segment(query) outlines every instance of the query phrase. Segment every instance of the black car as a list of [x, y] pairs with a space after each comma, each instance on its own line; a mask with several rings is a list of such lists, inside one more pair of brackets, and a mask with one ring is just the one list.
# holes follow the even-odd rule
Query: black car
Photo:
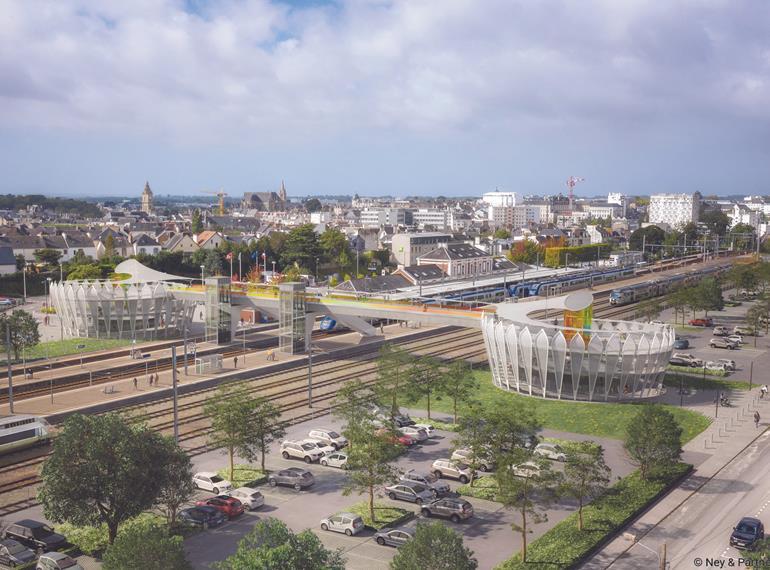
[[690, 348], [690, 344], [688, 340], [686, 339], [676, 339], [674, 343], [674, 349], [688, 349]]
[[758, 519], [751, 517], [743, 517], [733, 529], [730, 539], [730, 545], [738, 549], [753, 549], [757, 541], [764, 539], [764, 530], [763, 523]]
[[195, 506], [197, 507], [188, 508], [181, 511], [178, 516], [180, 520], [194, 526], [199, 526], [203, 528], [207, 528], [219, 526], [225, 522], [226, 517], [222, 512], [215, 508], [210, 506]]
[[4, 567], [13, 567], [25, 564], [35, 560], [36, 556], [34, 551], [15, 540], [11, 539], [0, 540], [0, 564]]
[[4, 538], [12, 539], [34, 550], [47, 551], [57, 550], [65, 546], [67, 542], [64, 536], [54, 532], [49, 526], [41, 522], [28, 519], [26, 519], [10, 524], [5, 530]]

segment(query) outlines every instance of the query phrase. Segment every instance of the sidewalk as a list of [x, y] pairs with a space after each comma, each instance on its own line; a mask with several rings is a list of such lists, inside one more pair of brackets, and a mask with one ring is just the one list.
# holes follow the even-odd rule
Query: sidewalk
[[[579, 568], [589, 570], [605, 569], [635, 544], [623, 536], [627, 533], [633, 534], [638, 542], [658, 524], [678, 509], [707, 482], [717, 474], [770, 426], [770, 407], [767, 399], [759, 399], [759, 390], [755, 389], [751, 392], [733, 393], [734, 403], [730, 408], [720, 407], [718, 413], [718, 418], [714, 418], [714, 405], [709, 416], [713, 421], [710, 427], [683, 447], [685, 461], [690, 456], [708, 457], [700, 463], [689, 477], [624, 530], [624, 533], [618, 536]], [[755, 411], [759, 411], [761, 418], [759, 429], [754, 426], [753, 415]]]

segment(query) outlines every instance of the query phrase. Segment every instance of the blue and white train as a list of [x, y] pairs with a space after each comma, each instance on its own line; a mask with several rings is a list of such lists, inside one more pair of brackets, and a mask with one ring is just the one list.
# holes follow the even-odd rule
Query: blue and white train
[[32, 446], [48, 444], [51, 438], [51, 430], [50, 425], [45, 419], [30, 415], [20, 414], [0, 417], [0, 456]]
[[658, 279], [611, 290], [609, 298], [609, 304], [618, 306], [625, 305], [651, 298], [664, 295], [680, 287], [692, 285], [698, 282], [705, 277], [715, 277], [724, 271], [725, 267], [711, 267], [699, 270]]

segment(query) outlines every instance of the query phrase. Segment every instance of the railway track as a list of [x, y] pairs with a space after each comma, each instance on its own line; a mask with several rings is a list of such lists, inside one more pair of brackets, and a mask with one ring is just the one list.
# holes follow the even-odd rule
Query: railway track
[[[316, 407], [298, 414], [292, 413], [307, 408], [307, 376], [304, 369], [285, 376], [286, 372], [271, 374], [254, 379], [235, 381], [240, 384], [249, 384], [249, 393], [257, 393], [280, 406], [285, 425], [291, 425], [331, 412], [331, 406]], [[36, 487], [40, 482], [39, 471], [50, 451], [46, 449], [39, 455], [8, 463], [0, 468], [0, 517], [36, 504]], [[375, 353], [359, 356], [360, 362], [338, 364], [331, 360], [319, 365], [314, 371], [314, 406], [332, 401], [340, 384], [352, 379], [361, 379], [366, 386], [372, 384], [376, 379]], [[179, 420], [179, 441], [192, 456], [210, 451], [205, 439], [211, 430], [202, 408], [207, 398], [216, 388], [206, 388], [183, 395], [178, 408], [181, 414]], [[422, 353], [428, 350], [431, 355], [451, 359], [459, 358], [478, 359], [485, 356], [483, 345], [478, 341], [479, 331], [460, 330], [410, 342], [400, 342], [411, 352]], [[135, 421], [143, 421], [161, 433], [168, 434], [173, 430], [173, 421], [167, 418], [171, 413], [171, 397], [147, 404], [128, 407], [122, 412]]]

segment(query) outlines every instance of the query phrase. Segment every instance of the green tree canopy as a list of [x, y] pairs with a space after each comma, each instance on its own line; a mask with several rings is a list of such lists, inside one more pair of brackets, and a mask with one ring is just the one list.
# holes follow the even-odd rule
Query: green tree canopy
[[406, 391], [407, 397], [412, 401], [418, 401], [425, 398], [426, 405], [427, 417], [431, 419], [431, 403], [432, 399], [440, 399], [444, 389], [445, 378], [438, 361], [430, 356], [426, 355], [414, 360], [413, 360], [410, 370], [410, 379]]
[[131, 525], [119, 534], [112, 545], [108, 547], [104, 555], [103, 562], [103, 570], [147, 570], [152, 569], [175, 570], [191, 570], [192, 566], [186, 558], [183, 546], [183, 536], [170, 536], [167, 527], [155, 525]]
[[203, 231], [203, 225], [200, 210], [196, 208], [193, 211], [191, 221], [191, 229], [192, 233], [197, 234]]
[[606, 464], [604, 458], [604, 451], [602, 447], [591, 442], [584, 441], [575, 443], [573, 449], [567, 456], [561, 492], [562, 496], [569, 496], [578, 501], [578, 530], [583, 530], [583, 508], [586, 501], [597, 496], [605, 491], [610, 481], [611, 470]]
[[700, 222], [704, 224], [713, 234], [721, 236], [725, 235], [730, 225], [730, 220], [728, 216], [718, 208], [712, 208], [703, 213], [700, 217]]
[[517, 263], [535, 264], [539, 259], [540, 263], [544, 262], [545, 249], [535, 241], [527, 239], [515, 242], [507, 255], [510, 261]]
[[164, 471], [162, 484], [156, 502], [158, 509], [165, 514], [169, 525], [174, 526], [178, 511], [185, 503], [191, 499], [195, 491], [193, 480], [192, 463], [189, 455], [170, 438], [166, 437], [163, 442], [166, 447], [166, 461], [162, 467]]
[[375, 385], [375, 391], [378, 401], [389, 409], [392, 419], [399, 414], [398, 399], [402, 396], [410, 378], [412, 364], [414, 359], [405, 349], [387, 342], [382, 346], [377, 362], [377, 381]]
[[317, 234], [315, 233], [313, 224], [305, 224], [292, 229], [287, 236], [283, 249], [277, 251], [281, 251], [281, 262], [284, 267], [296, 263], [301, 267], [306, 268], [314, 268], [316, 263], [315, 259], [321, 257], [321, 250]]
[[164, 483], [164, 466], [168, 460], [168, 446], [164, 444], [162, 436], [145, 426], [130, 425], [117, 414], [87, 416], [75, 413], [66, 420], [57, 438], [52, 453], [44, 464], [41, 473], [42, 482], [38, 495], [45, 517], [55, 522], [68, 522], [78, 526], [107, 524], [110, 544], [114, 542], [120, 524], [150, 508], [154, 503]]
[[234, 457], [237, 451], [249, 448], [249, 423], [254, 407], [254, 402], [249, 396], [247, 388], [241, 384], [222, 384], [204, 407], [204, 414], [210, 418], [211, 424], [210, 445], [216, 448], [220, 448], [228, 455], [230, 475], [230, 479], [234, 479]]
[[48, 248], [41, 249], [33, 250], [33, 255], [38, 263], [44, 263], [50, 265], [57, 265], [63, 254], [60, 250], [56, 249]]
[[391, 570], [474, 570], [479, 566], [473, 555], [473, 551], [464, 546], [462, 536], [457, 532], [438, 522], [417, 524], [415, 536], [399, 549], [390, 564]]
[[101, 267], [95, 264], [84, 264], [75, 266], [66, 272], [66, 278], [69, 280], [86, 280], [101, 279], [103, 275]]
[[511, 237], [511, 234], [509, 230], [505, 228], [499, 228], [494, 232], [493, 237], [497, 239], [507, 239]]
[[322, 209], [322, 205], [321, 201], [317, 198], [310, 198], [304, 202], [304, 206], [307, 212], [311, 213], [320, 211]]
[[443, 387], [444, 394], [452, 400], [453, 414], [453, 421], [457, 424], [458, 410], [458, 404], [462, 402], [468, 402], [478, 389], [479, 383], [474, 374], [469, 364], [465, 360], [458, 359], [453, 362], [446, 371]]
[[645, 248], [650, 245], [659, 245], [663, 244], [666, 236], [665, 232], [660, 228], [656, 226], [649, 226], [642, 228], [640, 228], [631, 233], [629, 240], [629, 249], [637, 251], [641, 251], [644, 243]]
[[260, 520], [253, 528], [239, 543], [237, 552], [214, 566], [219, 570], [345, 570], [345, 560], [341, 550], [331, 551], [325, 548], [316, 534], [308, 529], [298, 534], [293, 533], [284, 523], [276, 519]]
[[19, 356], [22, 351], [36, 345], [40, 342], [39, 324], [32, 314], [24, 310], [16, 309], [9, 316], [7, 312], [0, 315], [0, 343], [6, 344], [6, 327], [10, 327], [10, 339], [11, 347], [14, 352], [15, 359], [19, 360]]
[[678, 461], [681, 455], [681, 441], [682, 429], [669, 411], [660, 406], [646, 403], [627, 425], [624, 446], [634, 464], [639, 467], [641, 478], [646, 479], [670, 465]]

